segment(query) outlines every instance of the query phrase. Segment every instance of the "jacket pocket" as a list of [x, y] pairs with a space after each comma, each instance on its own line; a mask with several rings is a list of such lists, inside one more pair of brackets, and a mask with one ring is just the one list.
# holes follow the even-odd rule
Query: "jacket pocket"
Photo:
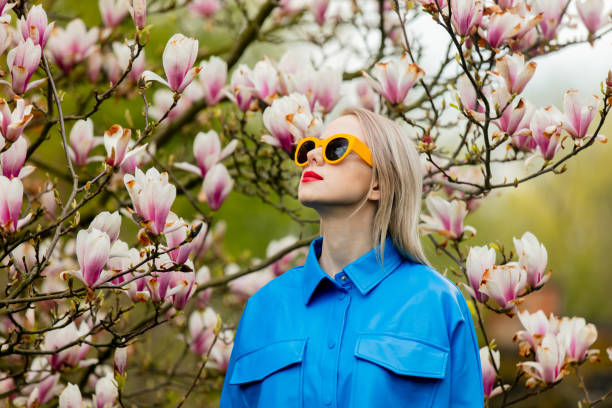
[[358, 336], [354, 352], [356, 358], [351, 391], [351, 406], [356, 408], [377, 406], [394, 407], [403, 407], [410, 406], [422, 408], [428, 408], [432, 406], [437, 389], [446, 374], [449, 357], [449, 349], [417, 338], [384, 333], [363, 333]]
[[243, 354], [237, 358], [229, 384], [239, 384], [239, 391], [245, 405], [250, 408], [261, 407], [289, 407], [302, 408], [302, 363], [306, 342], [306, 338], [277, 341]]

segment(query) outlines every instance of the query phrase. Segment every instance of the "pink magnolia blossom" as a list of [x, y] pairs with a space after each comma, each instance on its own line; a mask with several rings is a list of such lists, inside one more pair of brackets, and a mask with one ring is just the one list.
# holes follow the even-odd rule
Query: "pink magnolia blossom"
[[67, 74], [72, 70], [75, 65], [85, 60], [94, 49], [94, 45], [98, 39], [99, 30], [96, 26], [88, 31], [82, 20], [77, 18], [69, 22], [65, 29], [58, 27], [54, 27], [49, 38], [48, 47], [52, 60]]
[[131, 139], [131, 129], [124, 129], [119, 125], [114, 125], [104, 133], [104, 145], [107, 152], [106, 162], [113, 166], [120, 166], [123, 162], [146, 148], [146, 143], [134, 149], [132, 149], [128, 152], [128, 146]]
[[609, 22], [609, 18], [604, 10], [604, 0], [576, 0], [576, 8], [582, 21], [591, 35], [595, 34], [597, 30], [605, 25]]
[[131, 0], [129, 7], [129, 12], [134, 22], [135, 26], [139, 29], [143, 29], [146, 23], [146, 17], [147, 13], [146, 6], [146, 0]]
[[248, 66], [241, 64], [233, 71], [230, 83], [230, 90], [222, 90], [226, 95], [241, 111], [245, 112], [252, 109], [255, 94], [253, 90], [253, 84], [250, 79], [252, 74]]
[[[489, 346], [485, 346], [479, 349], [480, 358], [482, 365], [481, 367], [483, 380], [484, 394], [486, 397], [491, 398], [501, 393], [503, 389], [499, 386], [495, 387], [495, 385], [497, 378], [496, 366], [498, 370], [500, 366], [500, 354], [499, 350], [493, 350], [489, 351]], [[505, 389], [509, 387], [508, 383], [503, 385]], [[491, 353], [493, 356], [493, 362], [491, 359]]]
[[158, 170], [152, 167], [144, 173], [137, 167], [134, 175], [128, 174], [124, 174], [124, 182], [130, 196], [136, 212], [144, 218], [148, 231], [155, 235], [162, 233], [165, 227], [166, 221], [172, 204], [176, 196], [176, 187], [168, 182], [168, 174], [164, 172], [160, 174]]
[[436, 232], [450, 239], [458, 239], [466, 230], [475, 235], [476, 231], [473, 227], [463, 225], [464, 218], [468, 213], [465, 202], [461, 200], [457, 200], [447, 201], [443, 198], [433, 194], [429, 194], [426, 199], [426, 204], [429, 214], [421, 214], [421, 219], [424, 223], [419, 226], [420, 230], [426, 232]]
[[[114, 55], [116, 56], [116, 60], [121, 74], [127, 70], [131, 56], [131, 50], [128, 44], [117, 42], [113, 42], [112, 46]], [[136, 83], [144, 71], [145, 65], [145, 52], [143, 48], [135, 59], [132, 64], [131, 70], [127, 76]]]
[[90, 348], [89, 344], [83, 343], [73, 345], [67, 348], [65, 346], [80, 339], [91, 341], [90, 329], [86, 322], [82, 322], [78, 328], [74, 321], [67, 324], [63, 323], [57, 325], [58, 328], [50, 330], [46, 334], [41, 348], [46, 351], [61, 350], [52, 354], [46, 355], [50, 365], [53, 370], [59, 370], [64, 366], [75, 367], [82, 362]]
[[69, 152], [71, 159], [78, 166], [83, 166], [95, 159], [89, 157], [91, 150], [98, 145], [102, 144], [104, 139], [101, 137], [94, 136], [93, 122], [90, 118], [77, 120], [71, 130], [69, 137], [70, 144], [69, 147]]
[[482, 120], [481, 115], [484, 113], [485, 109], [482, 103], [478, 99], [477, 91], [476, 90], [466, 74], [462, 74], [458, 79], [456, 83], [457, 91], [457, 97], [461, 105], [466, 112], [477, 120]]
[[523, 299], [518, 297], [526, 285], [526, 270], [516, 262], [510, 262], [504, 265], [493, 265], [483, 273], [480, 286], [479, 291], [487, 295], [497, 302], [504, 309], [510, 308], [520, 303]]
[[495, 0], [495, 1], [500, 8], [506, 10], [504, 9], [509, 9], [514, 5], [517, 0]]
[[369, 83], [365, 78], [362, 77], [355, 80], [355, 87], [356, 91], [359, 101], [360, 106], [366, 109], [370, 110], [374, 112], [378, 112], [379, 108], [379, 102], [378, 97]]
[[214, 332], [217, 322], [217, 314], [212, 307], [208, 306], [203, 310], [197, 310], [191, 313], [188, 322], [188, 327], [191, 339], [190, 344], [191, 351], [198, 355], [202, 356], [206, 355], [212, 344], [214, 337]]
[[[200, 291], [196, 294], [196, 304], [199, 309], [203, 309], [207, 307], [210, 303], [212, 295], [212, 286]], [[211, 277], [209, 268], [204, 264], [196, 273], [195, 278], [197, 285], [203, 285], [210, 281]]]
[[595, 351], [586, 350], [596, 341], [598, 335], [596, 327], [592, 323], [586, 324], [585, 318], [577, 317], [563, 317], [560, 323], [558, 336], [560, 344], [564, 347], [566, 355], [570, 361], [579, 363], [592, 354], [596, 354]]
[[377, 62], [372, 70], [372, 77], [364, 71], [361, 72], [370, 82], [371, 86], [388, 100], [391, 104], [401, 104], [405, 100], [408, 93], [416, 83], [420, 79], [426, 74], [418, 65], [411, 63], [407, 54], [403, 54], [399, 59], [393, 59], [382, 62]]
[[127, 347], [119, 347], [115, 349], [113, 361], [114, 371], [117, 374], [121, 376], [126, 376], [127, 356]]
[[558, 109], [553, 105], [543, 108], [541, 108], [535, 111], [530, 122], [530, 128], [534, 139], [541, 155], [547, 160], [551, 160], [554, 156], [561, 146], [561, 135], [562, 115]]
[[229, 174], [225, 166], [221, 163], [217, 163], [208, 171], [203, 181], [202, 190], [204, 193], [209, 206], [213, 210], [217, 210], [225, 200], [233, 188], [234, 181]]
[[198, 39], [185, 37], [183, 34], [177, 33], [170, 38], [164, 50], [162, 58], [165, 73], [168, 80], [167, 81], [157, 74], [151, 71], [144, 71], [142, 76], [145, 81], [157, 81], [167, 86], [174, 92], [181, 93], [193, 80], [202, 68], [193, 66], [198, 53]]
[[120, 232], [121, 226], [121, 216], [117, 210], [112, 213], [107, 211], [103, 211], [98, 213], [91, 222], [88, 229], [91, 232], [94, 228], [105, 233], [108, 235], [111, 245], [117, 240]]
[[462, 285], [471, 296], [482, 302], [486, 302], [489, 297], [485, 294], [480, 292], [479, 290], [482, 278], [484, 273], [495, 265], [496, 255], [495, 249], [484, 246], [476, 246], [470, 248], [466, 262], [466, 267], [469, 284], [469, 286], [462, 282], [461, 283]]
[[16, 5], [19, 3], [15, 2], [8, 4], [8, 0], [0, 0], [0, 24], [7, 24], [11, 22], [11, 15], [7, 13], [10, 10]]
[[96, 46], [94, 46], [87, 59], [87, 75], [90, 82], [95, 83], [97, 82], [102, 66], [104, 62], [104, 59], [100, 50], [100, 48], [97, 44]]
[[129, 9], [129, 0], [98, 0], [98, 4], [103, 22], [107, 27], [112, 28], [117, 27], [128, 13]]
[[167, 253], [164, 253], [156, 258], [154, 261], [149, 261], [147, 264], [156, 271], [145, 277], [146, 285], [151, 301], [158, 303], [164, 302], [169, 294], [168, 292], [171, 288], [172, 278], [174, 271], [170, 270], [170, 269], [174, 264]]
[[207, 62], [203, 62], [201, 66], [202, 69], [198, 77], [204, 91], [204, 97], [208, 106], [214, 106], [226, 95], [222, 92], [227, 78], [227, 63], [222, 59], [216, 56], [212, 56]]
[[513, 241], [519, 261], [519, 265], [525, 268], [527, 275], [527, 284], [532, 288], [537, 288], [541, 286], [549, 280], [551, 273], [550, 269], [545, 275], [547, 262], [547, 253], [546, 249], [531, 232], [525, 232], [519, 241], [513, 237]]
[[489, 16], [484, 25], [487, 29], [479, 28], [479, 33], [487, 42], [491, 47], [498, 48], [512, 38], [518, 35], [525, 24], [522, 17], [519, 15], [509, 11], [502, 12], [494, 12]]
[[483, 3], [479, 0], [454, 0], [451, 3], [452, 14], [451, 12], [453, 26], [458, 34], [461, 36], [469, 36], [475, 31], [478, 24], [479, 24], [483, 14]]
[[[16, 177], [23, 179], [32, 173], [36, 167], [28, 165], [24, 166], [27, 153], [27, 148], [28, 146], [25, 137], [19, 137], [16, 142], [13, 143], [9, 149], [8, 149], [0, 155], [0, 164], [1, 170], [0, 174], [10, 179]], [[4, 139], [0, 139], [0, 151], [4, 147], [5, 143]]]
[[519, 362], [517, 365], [523, 369], [525, 373], [529, 378], [525, 384], [529, 387], [534, 386], [539, 381], [550, 384], [558, 381], [568, 372], [565, 368], [565, 354], [563, 346], [560, 345], [556, 335], [551, 333], [547, 333], [543, 337], [541, 344], [536, 350], [536, 361]]
[[443, 12], [448, 6], [447, 0], [417, 0], [417, 2], [421, 4], [423, 6], [434, 9], [434, 10], [438, 10], [437, 4], [438, 5], [439, 4]]
[[193, 151], [197, 166], [187, 162], [183, 162], [175, 163], [175, 167], [191, 172], [203, 178], [213, 166], [231, 154], [235, 149], [239, 141], [234, 139], [222, 149], [218, 133], [213, 128], [207, 132], [199, 132], [196, 136], [193, 146]]
[[62, 392], [59, 397], [59, 408], [83, 408], [83, 403], [82, 398], [80, 390], [76, 384], [68, 383], [66, 387]]
[[563, 103], [564, 109], [563, 128], [575, 139], [583, 139], [587, 134], [588, 129], [597, 111], [597, 107], [599, 102], [599, 98], [593, 94], [588, 100], [581, 98], [579, 92], [576, 90], [569, 90], [565, 93]]
[[310, 10], [312, 13], [317, 24], [321, 26], [325, 23], [325, 15], [329, 6], [330, 0], [313, 0], [310, 5]]
[[188, 4], [188, 8], [193, 12], [198, 14], [203, 17], [212, 17], [215, 13], [221, 9], [221, 4], [219, 0], [193, 0]]
[[309, 136], [317, 137], [320, 133], [322, 129], [322, 120], [317, 114], [313, 114], [310, 110], [310, 105], [307, 99], [303, 94], [293, 93], [290, 95], [276, 99], [272, 104], [264, 110], [263, 117], [263, 121], [266, 128], [270, 131], [270, 135], [265, 135], [260, 138], [264, 142], [279, 147], [289, 153], [293, 151], [294, 146], [299, 139]]
[[[191, 100], [184, 96], [179, 99], [174, 108], [170, 110], [173, 104], [174, 100], [173, 92], [167, 89], [158, 89], [153, 96], [153, 103], [149, 109], [149, 113], [150, 117], [156, 120], [160, 120], [166, 114], [166, 121], [162, 122], [162, 126], [166, 123], [171, 122], [182, 115], [192, 104]], [[184, 90], [186, 91], [190, 89], [191, 85]]]
[[11, 49], [7, 55], [7, 65], [11, 73], [12, 83], [2, 80], [0, 83], [10, 86], [14, 94], [22, 94], [44, 83], [47, 79], [45, 78], [29, 83], [31, 77], [38, 67], [41, 57], [41, 49], [39, 45], [35, 45], [29, 37], [25, 42], [20, 42], [16, 48]]
[[42, 50], [45, 46], [50, 34], [54, 27], [55, 22], [48, 23], [47, 14], [41, 5], [36, 5], [31, 7], [27, 15], [27, 18], [21, 17], [18, 23], [18, 27], [25, 42], [29, 37], [35, 45], [39, 45]]
[[220, 332], [220, 337], [221, 341], [217, 341], [212, 347], [210, 355], [210, 367], [217, 370], [222, 373], [226, 373], [228, 366], [234, 343], [229, 339], [233, 339], [234, 335], [234, 330], [230, 329], [225, 329]]
[[18, 230], [29, 221], [33, 213], [29, 213], [26, 217], [19, 219], [21, 211], [23, 196], [23, 184], [19, 178], [14, 178], [10, 179], [0, 174], [0, 190], [2, 193], [0, 196], [0, 230], [10, 234]]
[[524, 56], [520, 53], [514, 53], [516, 54], [506, 55], [500, 58], [496, 59], [496, 65], [500, 75], [504, 79], [508, 91], [513, 94], [520, 94], [534, 74], [537, 65], [536, 62], [532, 61], [527, 64], [525, 64]]
[[76, 244], [76, 254], [80, 269], [62, 272], [60, 275], [62, 279], [66, 280], [70, 274], [76, 277], [89, 287], [94, 288], [103, 283], [111, 277], [111, 273], [104, 269], [106, 263], [109, 258], [111, 247], [110, 239], [108, 234], [95, 228], [91, 228], [88, 230], [80, 230], [77, 235]]
[[[523, 146], [523, 140], [514, 139], [517, 137], [529, 137], [530, 139], [531, 133], [529, 126], [535, 107], [527, 100], [523, 98], [519, 98], [518, 103], [509, 106], [503, 111], [501, 116], [492, 122], [503, 132], [511, 136], [513, 142], [519, 142], [519, 144], [514, 144], [518, 147]], [[532, 142], [531, 149], [535, 147], [533, 140]]]
[[104, 408], [111, 407], [115, 406], [118, 396], [118, 387], [117, 383], [113, 377], [113, 373], [107, 373], [107, 375], [101, 378], [96, 382], [95, 389], [95, 393], [92, 399], [93, 405], [94, 408]]
[[194, 259], [199, 257], [203, 255], [207, 251], [211, 244], [213, 240], [213, 233], [207, 233], [208, 225], [201, 220], [196, 220], [192, 222], [197, 226], [201, 224], [200, 230], [193, 241], [193, 249]]
[[537, 14], [542, 12], [542, 20], [540, 23], [540, 27], [543, 37], [549, 41], [555, 38], [559, 26], [561, 21], [562, 15], [566, 8], [569, 0], [534, 0], [532, 7], [533, 11]]
[[513, 338], [514, 342], [520, 341], [521, 355], [526, 355], [529, 350], [535, 351], [540, 344], [544, 335], [549, 332], [553, 332], [553, 324], [550, 322], [555, 322], [556, 318], [551, 312], [550, 318], [547, 318], [544, 312], [541, 309], [534, 313], [525, 310], [518, 313], [519, 320], [525, 329], [517, 331]]
[[312, 110], [316, 109], [315, 105], [318, 105], [323, 112], [328, 113], [336, 106], [341, 97], [342, 73], [340, 69], [326, 68], [322, 68], [316, 72], [313, 89]]
[[164, 235], [166, 238], [168, 249], [178, 247], [178, 248], [171, 250], [169, 253], [170, 258], [177, 264], [182, 264], [186, 262], [192, 249], [193, 241], [182, 244], [187, 237], [187, 233], [188, 229], [193, 229], [196, 225], [190, 225], [185, 222], [183, 218], [179, 217], [174, 213], [170, 211], [166, 221], [166, 226], [164, 231]]
[[250, 82], [250, 87], [246, 85], [258, 98], [268, 104], [271, 104], [273, 100], [277, 97], [280, 90], [279, 74], [273, 64], [268, 57], [264, 57], [262, 60], [258, 61], [250, 72], [249, 78]]
[[[233, 279], [228, 282], [228, 286], [231, 292], [237, 301], [243, 303], [247, 301], [252, 295], [265, 285], [276, 277], [271, 268], [267, 267], [264, 269], [241, 276]], [[228, 276], [232, 275], [239, 271], [239, 267], [235, 264], [229, 264], [225, 270], [225, 275]]]
[[[189, 272], [176, 271], [172, 272], [170, 284], [171, 288], [166, 295], [171, 297], [172, 304], [176, 310], [180, 310], [184, 309], [188, 300], [192, 297], [196, 289], [197, 285], [194, 272]], [[194, 267], [190, 260], [186, 262], [190, 264], [190, 267]]]
[[[289, 269], [297, 257], [302, 255], [306, 255], [305, 250], [294, 250], [288, 253], [270, 265], [271, 270], [275, 276], [279, 276]], [[294, 243], [297, 242], [297, 237], [292, 234], [281, 239], [270, 241], [266, 249], [266, 257], [270, 258]]]

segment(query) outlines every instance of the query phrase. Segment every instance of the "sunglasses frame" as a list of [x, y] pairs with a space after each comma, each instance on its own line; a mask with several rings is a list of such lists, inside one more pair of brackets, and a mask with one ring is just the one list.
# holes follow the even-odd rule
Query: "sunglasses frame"
[[[313, 141], [315, 145], [313, 150], [321, 146], [322, 146], [323, 157], [326, 162], [330, 164], [337, 164], [346, 158], [351, 151], [353, 151], [359, 155], [370, 167], [373, 167], [372, 161], [371, 152], [368, 146], [358, 138], [356, 136], [346, 133], [337, 133], [325, 139], [321, 139], [314, 137], [307, 137], [298, 141], [294, 155], [294, 161], [298, 166], [303, 167], [307, 165], [308, 160], [301, 164], [298, 161], [298, 153], [303, 144], [308, 141]], [[336, 160], [329, 160], [325, 153], [327, 145], [332, 141], [341, 137], [347, 139], [349, 143], [345, 152], [341, 157]]]

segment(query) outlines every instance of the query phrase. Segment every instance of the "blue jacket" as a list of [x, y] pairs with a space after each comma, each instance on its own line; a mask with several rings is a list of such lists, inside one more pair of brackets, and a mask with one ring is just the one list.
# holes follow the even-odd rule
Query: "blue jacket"
[[318, 264], [323, 237], [319, 237], [311, 242], [305, 265], [292, 268], [262, 287], [248, 300], [238, 325], [220, 400], [220, 408], [315, 408], [432, 407], [473, 408], [485, 406], [478, 342], [470, 313], [464, 297], [455, 284], [430, 267], [404, 259], [393, 245], [390, 236], [385, 241], [384, 270], [379, 267], [373, 249], [348, 265], [332, 279]]

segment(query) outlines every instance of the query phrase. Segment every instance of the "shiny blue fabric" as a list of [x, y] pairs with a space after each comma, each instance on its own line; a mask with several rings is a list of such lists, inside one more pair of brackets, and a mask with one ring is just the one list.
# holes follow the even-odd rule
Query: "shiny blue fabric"
[[336, 407], [341, 408], [458, 407], [484, 407], [483, 383], [477, 338], [466, 300], [455, 284], [430, 267], [403, 258], [387, 236], [384, 251], [384, 270], [379, 266], [373, 249], [348, 265], [332, 279], [318, 264], [323, 237], [319, 237], [311, 242], [305, 265], [290, 269], [264, 286], [249, 299], [239, 322], [221, 396], [220, 408], [285, 408]]

